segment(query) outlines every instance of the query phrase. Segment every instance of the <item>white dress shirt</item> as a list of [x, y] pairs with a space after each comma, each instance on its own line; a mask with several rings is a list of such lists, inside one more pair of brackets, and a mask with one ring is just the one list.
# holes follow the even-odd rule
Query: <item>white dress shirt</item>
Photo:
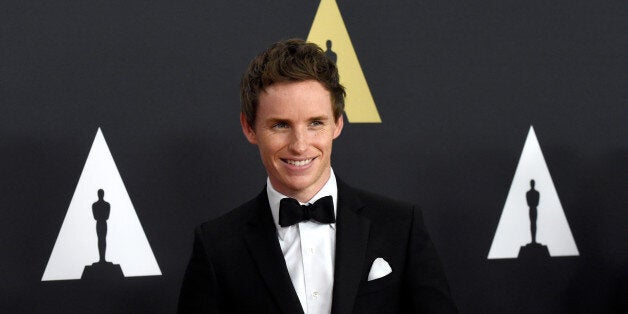
[[[277, 231], [278, 238], [293, 286], [297, 294], [305, 314], [329, 314], [331, 310], [334, 272], [336, 229], [335, 223], [329, 224], [322, 224], [315, 221], [306, 221], [287, 227], [280, 227], [279, 222], [279, 206], [281, 199], [288, 197], [280, 193], [273, 188], [271, 182], [267, 178], [267, 192], [270, 206]], [[337, 211], [337, 183], [333, 170], [330, 170], [330, 178], [320, 191], [310, 200], [302, 205], [312, 203], [324, 196], [332, 196], [334, 207], [334, 215]]]

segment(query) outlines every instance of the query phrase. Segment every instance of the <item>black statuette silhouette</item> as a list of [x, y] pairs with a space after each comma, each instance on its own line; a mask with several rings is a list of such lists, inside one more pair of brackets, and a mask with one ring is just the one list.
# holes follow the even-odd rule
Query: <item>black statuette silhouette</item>
[[536, 243], [536, 230], [537, 230], [536, 226], [538, 214], [537, 205], [538, 207], [540, 197], [540, 193], [534, 189], [535, 181], [531, 179], [530, 184], [531, 188], [526, 194], [526, 198], [529, 209], [530, 224], [532, 241], [531, 243]]
[[106, 242], [108, 228], [107, 221], [109, 219], [111, 208], [110, 204], [104, 200], [104, 189], [99, 189], [97, 193], [99, 199], [94, 203], [92, 205], [92, 210], [93, 216], [96, 221], [96, 232], [98, 239], [99, 260], [91, 265], [86, 265], [83, 272], [81, 279], [99, 281], [108, 280], [124, 278], [120, 265], [109, 262], [105, 260], [106, 255], [107, 241]]
[[104, 195], [104, 190], [100, 189], [98, 191], [98, 196], [99, 198], [97, 202], [93, 203], [92, 208], [93, 216], [96, 221], [96, 230], [98, 238], [99, 262], [105, 262], [106, 246], [107, 224], [107, 220], [109, 219], [110, 211], [110, 204], [103, 199]]
[[550, 257], [547, 246], [541, 244], [536, 241], [537, 229], [538, 206], [540, 199], [540, 192], [535, 189], [535, 182], [532, 178], [530, 182], [530, 190], [526, 192], [526, 199], [529, 210], [531, 242], [526, 245], [521, 247], [519, 253], [518, 257], [522, 259], [526, 259], [530, 260], [547, 258]]
[[325, 55], [330, 59], [336, 64], [337, 62], [337, 54], [331, 49], [332, 45], [332, 41], [331, 40], [327, 40], [326, 43], [326, 48]]

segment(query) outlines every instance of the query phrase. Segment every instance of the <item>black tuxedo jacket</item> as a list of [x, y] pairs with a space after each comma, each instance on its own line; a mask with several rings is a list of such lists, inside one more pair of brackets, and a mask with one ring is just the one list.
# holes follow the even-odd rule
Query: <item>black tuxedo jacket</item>
[[[333, 314], [364, 313], [455, 313], [456, 309], [451, 297], [442, 267], [432, 243], [425, 229], [419, 209], [409, 205], [354, 189], [338, 181], [338, 193], [335, 264], [332, 309]], [[185, 274], [179, 300], [178, 313], [303, 313], [298, 297], [293, 287], [278, 240], [265, 188], [257, 197], [216, 220], [204, 223], [196, 229], [192, 256]], [[379, 257], [385, 259], [392, 269], [392, 274], [367, 282], [368, 273], [374, 260]]]

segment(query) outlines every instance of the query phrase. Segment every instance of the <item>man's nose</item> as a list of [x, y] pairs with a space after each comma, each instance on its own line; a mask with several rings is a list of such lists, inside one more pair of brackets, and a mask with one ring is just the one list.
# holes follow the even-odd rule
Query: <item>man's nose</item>
[[307, 134], [305, 130], [294, 130], [291, 137], [291, 141], [289, 146], [290, 150], [294, 152], [295, 153], [304, 153], [307, 149], [307, 137], [306, 139]]

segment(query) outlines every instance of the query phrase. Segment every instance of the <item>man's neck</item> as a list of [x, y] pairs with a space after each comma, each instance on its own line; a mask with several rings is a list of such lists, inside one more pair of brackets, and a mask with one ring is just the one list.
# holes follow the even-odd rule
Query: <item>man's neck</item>
[[306, 203], [312, 199], [325, 185], [329, 181], [331, 174], [331, 168], [327, 168], [326, 175], [324, 175], [324, 179], [320, 180], [316, 185], [311, 186], [306, 189], [302, 190], [290, 190], [278, 189], [276, 184], [271, 183], [274, 189], [278, 192], [286, 196], [293, 198], [302, 203]]

